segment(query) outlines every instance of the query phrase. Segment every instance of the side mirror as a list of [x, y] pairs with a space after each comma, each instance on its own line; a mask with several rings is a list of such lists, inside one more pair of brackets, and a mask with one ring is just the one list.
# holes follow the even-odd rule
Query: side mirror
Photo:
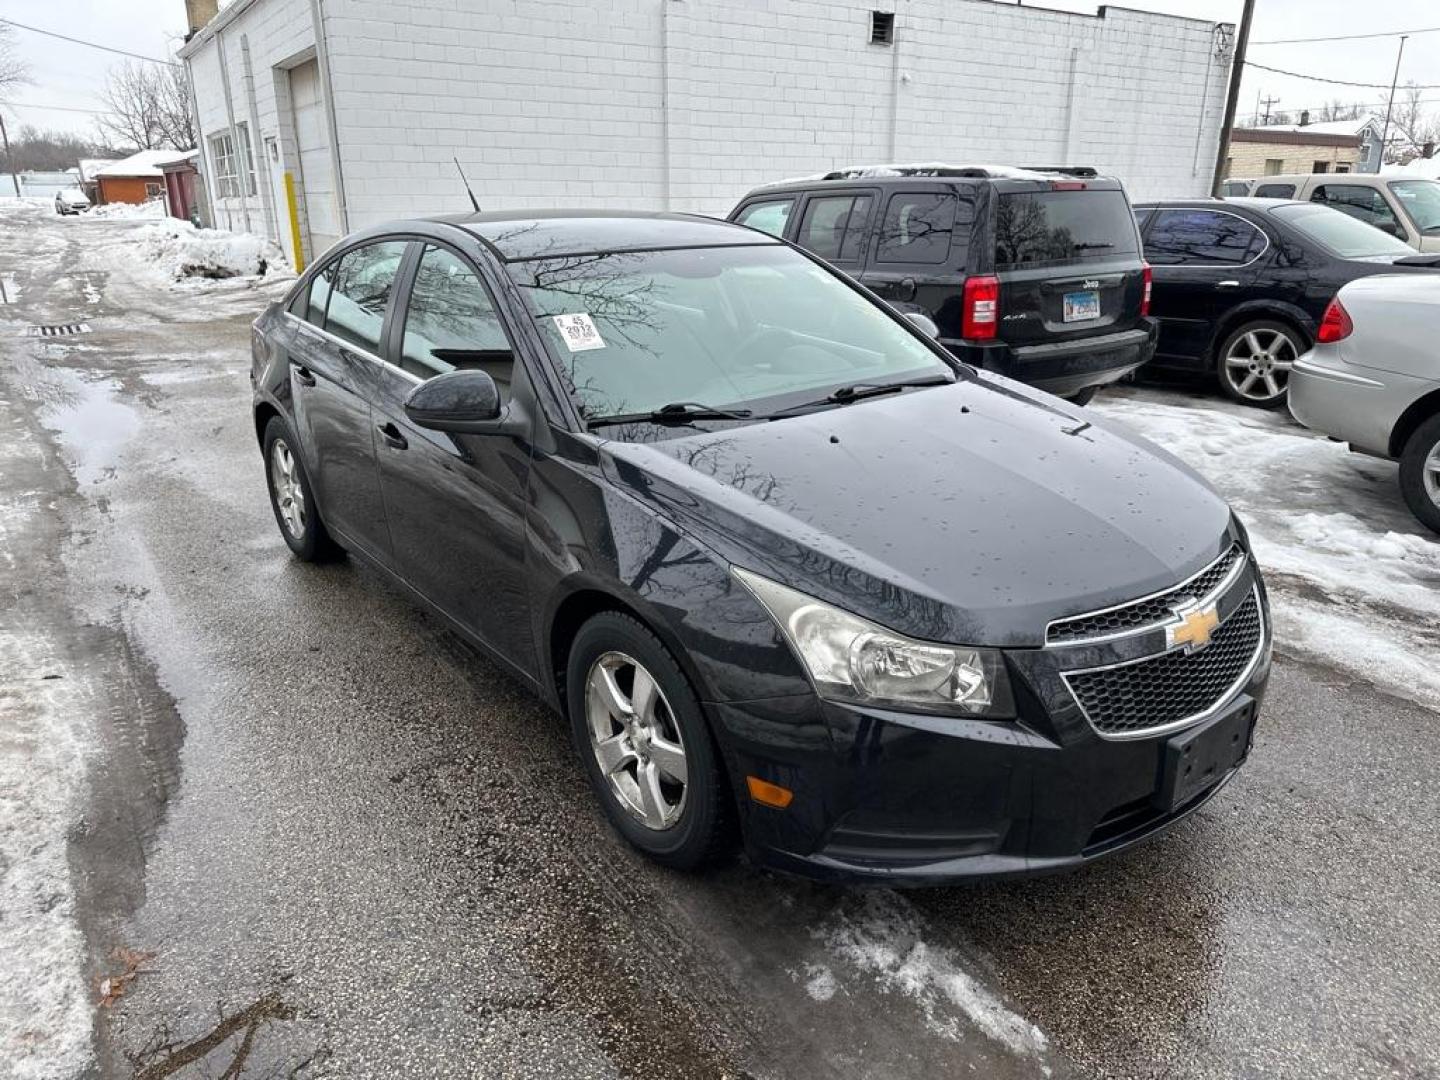
[[455, 370], [432, 378], [416, 387], [402, 404], [407, 417], [419, 427], [450, 433], [481, 433], [491, 430], [501, 414], [500, 394], [490, 374], [480, 370]]
[[1386, 233], [1403, 240], [1405, 239], [1405, 234], [1396, 221], [1384, 221], [1375, 223], [1375, 227]]
[[927, 313], [917, 310], [906, 310], [901, 313], [909, 322], [932, 340], [938, 340], [940, 333], [939, 327]]

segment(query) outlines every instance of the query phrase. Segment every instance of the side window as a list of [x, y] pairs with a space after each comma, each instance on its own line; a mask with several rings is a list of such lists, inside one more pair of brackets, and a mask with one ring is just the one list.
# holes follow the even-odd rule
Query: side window
[[1264, 248], [1264, 237], [1252, 224], [1234, 215], [1206, 210], [1171, 209], [1158, 212], [1154, 223], [1145, 239], [1145, 253], [1147, 260], [1156, 265], [1238, 265], [1247, 261]]
[[806, 206], [797, 239], [799, 244], [822, 258], [834, 261], [857, 261], [863, 251], [865, 226], [868, 220], [872, 198], [868, 195], [811, 198]]
[[902, 193], [891, 195], [882, 224], [876, 254], [876, 262], [885, 262], [941, 264], [947, 261], [957, 224], [957, 197], [948, 193]]
[[1257, 186], [1254, 195], [1258, 198], [1292, 199], [1296, 191], [1296, 184], [1262, 184]]
[[735, 219], [737, 223], [758, 229], [778, 237], [784, 234], [790, 214], [795, 204], [795, 198], [788, 198], [751, 203], [745, 207]]
[[407, 246], [407, 241], [385, 241], [358, 248], [343, 255], [339, 260], [338, 276], [333, 283], [324, 325], [328, 332], [373, 354], [379, 353], [384, 316], [397, 272]]
[[1147, 208], [1137, 209], [1133, 210], [1138, 230], [1142, 232], [1153, 214], [1154, 210]]
[[1381, 192], [1371, 187], [1343, 184], [1328, 184], [1317, 187], [1311, 197], [1311, 201], [1324, 204], [1374, 226], [1396, 235], [1404, 235], [1394, 214]]
[[1248, 182], [1244, 181], [1231, 181], [1225, 183], [1222, 188], [1223, 195], [1228, 197], [1245, 196], [1248, 190]]
[[292, 309], [303, 318], [317, 327], [324, 328], [328, 305], [340, 263], [340, 259], [334, 259], [317, 274], [312, 280], [308, 295], [303, 293], [297, 297], [297, 307]]
[[420, 260], [407, 307], [400, 361], [404, 370], [422, 379], [457, 369], [484, 369], [495, 381], [503, 398], [507, 398], [513, 365], [513, 352], [489, 293], [472, 266], [445, 248], [427, 246]]

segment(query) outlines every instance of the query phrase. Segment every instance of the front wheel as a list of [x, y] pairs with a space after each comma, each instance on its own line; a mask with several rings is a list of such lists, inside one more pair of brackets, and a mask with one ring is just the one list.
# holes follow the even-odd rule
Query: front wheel
[[1260, 408], [1277, 408], [1286, 401], [1290, 372], [1306, 346], [1297, 332], [1285, 323], [1272, 320], [1258, 320], [1243, 324], [1228, 335], [1218, 350], [1217, 373], [1221, 389], [1234, 400]]
[[733, 810], [718, 755], [694, 691], [676, 661], [654, 634], [631, 616], [605, 611], [584, 623], [573, 642], [567, 666], [567, 702], [573, 738], [593, 788], [613, 826], [634, 846], [659, 863], [681, 869], [696, 869], [721, 859], [733, 845]]
[[1399, 480], [1402, 494], [1410, 510], [1419, 521], [1433, 531], [1440, 533], [1440, 415], [1432, 417], [1420, 425], [1407, 441], [1400, 459]]

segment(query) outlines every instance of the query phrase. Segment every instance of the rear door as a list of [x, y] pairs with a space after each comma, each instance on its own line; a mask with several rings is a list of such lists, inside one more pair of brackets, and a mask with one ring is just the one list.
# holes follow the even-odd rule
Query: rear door
[[888, 189], [868, 246], [870, 254], [859, 276], [862, 283], [896, 306], [916, 305], [929, 314], [939, 328], [941, 339], [958, 341], [962, 337], [961, 314], [964, 272], [976, 212], [973, 187], [931, 185]]
[[1239, 303], [1265, 295], [1260, 273], [1270, 246], [1269, 237], [1249, 220], [1232, 212], [1206, 208], [1162, 207], [1152, 216], [1145, 234], [1145, 256], [1153, 268], [1152, 311], [1160, 326], [1157, 356], [1203, 362], [1207, 361], [1215, 324], [1228, 311]]
[[1046, 186], [998, 184], [995, 200], [995, 273], [1000, 282], [999, 339], [1016, 346], [1074, 340], [1139, 327], [1143, 293], [1143, 271], [1138, 230], [1125, 193], [1117, 187], [1096, 187], [1070, 181], [1055, 181]]

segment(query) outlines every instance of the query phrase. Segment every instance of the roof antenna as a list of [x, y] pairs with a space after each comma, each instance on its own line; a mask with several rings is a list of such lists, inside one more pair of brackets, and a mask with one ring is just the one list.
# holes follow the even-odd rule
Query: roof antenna
[[473, 208], [475, 212], [480, 213], [481, 209], [464, 173], [457, 156], [452, 155], [452, 158], [460, 175]]

